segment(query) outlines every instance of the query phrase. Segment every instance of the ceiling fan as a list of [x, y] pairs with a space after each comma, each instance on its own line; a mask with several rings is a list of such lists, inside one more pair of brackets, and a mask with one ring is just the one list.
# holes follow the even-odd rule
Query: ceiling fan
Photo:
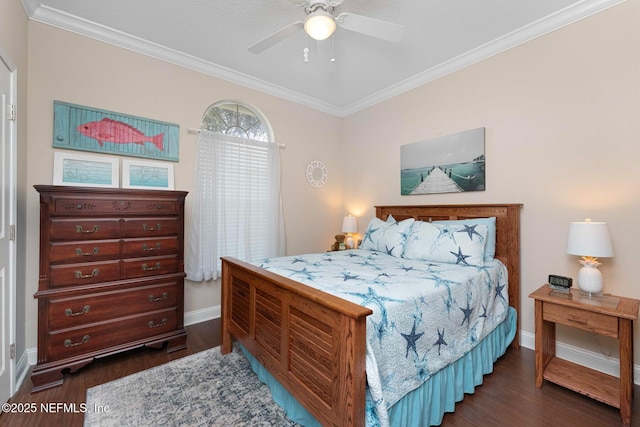
[[303, 7], [307, 16], [304, 21], [297, 21], [288, 25], [249, 47], [248, 50], [253, 53], [258, 54], [273, 46], [303, 29], [311, 37], [318, 41], [327, 39], [333, 34], [337, 26], [350, 31], [392, 42], [397, 42], [401, 39], [404, 32], [404, 26], [347, 12], [334, 16], [334, 8], [345, 0], [287, 0], [299, 7]]

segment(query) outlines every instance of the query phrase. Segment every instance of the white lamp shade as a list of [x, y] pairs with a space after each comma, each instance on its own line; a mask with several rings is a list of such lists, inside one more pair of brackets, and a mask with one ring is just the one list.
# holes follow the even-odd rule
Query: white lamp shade
[[590, 257], [613, 257], [613, 249], [608, 226], [606, 222], [592, 222], [587, 220], [584, 222], [572, 222], [570, 226], [566, 252], [569, 254]]
[[357, 218], [352, 216], [346, 216], [348, 217], [344, 217], [342, 227], [342, 232], [347, 233], [353, 233], [357, 232]]
[[315, 40], [324, 40], [332, 35], [336, 28], [336, 23], [333, 16], [329, 13], [321, 9], [319, 9], [308, 15], [305, 21], [304, 26], [306, 33]]

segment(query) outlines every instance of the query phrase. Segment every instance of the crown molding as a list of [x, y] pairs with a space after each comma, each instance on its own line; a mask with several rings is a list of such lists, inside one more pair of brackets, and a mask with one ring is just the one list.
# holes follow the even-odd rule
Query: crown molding
[[33, 17], [39, 7], [41, 7], [41, 0], [22, 0], [22, 3], [23, 7], [29, 18]]
[[26, 12], [32, 20], [53, 26], [165, 61], [236, 84], [256, 90], [318, 110], [342, 118], [375, 105], [500, 53], [624, 2], [625, 0], [584, 0], [454, 58], [366, 97], [345, 107], [337, 106], [265, 81], [166, 47], [63, 12], [41, 4], [41, 0], [22, 0]]
[[604, 10], [622, 3], [627, 0], [584, 0], [548, 16], [465, 53], [458, 56], [376, 93], [366, 97], [342, 109], [341, 116], [345, 117], [394, 97], [469, 66], [500, 53], [593, 15]]
[[46, 24], [66, 30], [158, 59], [233, 83], [269, 94], [290, 101], [339, 117], [341, 110], [337, 107], [319, 100], [216, 64], [134, 36], [88, 20], [40, 4], [40, 0], [22, 0], [31, 20]]

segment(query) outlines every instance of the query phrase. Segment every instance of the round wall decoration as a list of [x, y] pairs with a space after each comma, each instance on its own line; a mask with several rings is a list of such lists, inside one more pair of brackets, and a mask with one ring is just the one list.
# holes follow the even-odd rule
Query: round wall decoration
[[315, 188], [319, 188], [325, 185], [328, 177], [328, 172], [326, 166], [320, 161], [313, 161], [308, 164], [306, 171], [306, 178], [310, 186]]

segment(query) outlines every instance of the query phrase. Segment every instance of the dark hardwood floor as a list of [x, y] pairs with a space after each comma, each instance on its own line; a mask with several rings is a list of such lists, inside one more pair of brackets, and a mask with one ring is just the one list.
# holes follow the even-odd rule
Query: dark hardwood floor
[[[484, 383], [476, 389], [475, 394], [466, 396], [463, 402], [457, 404], [455, 413], [445, 415], [442, 426], [493, 426], [617, 426], [621, 424], [618, 410], [548, 382], [540, 389], [536, 389], [534, 383], [534, 351], [523, 348], [518, 350], [511, 349], [494, 365], [494, 372], [484, 378]], [[74, 374], [65, 375], [65, 383], [61, 386], [31, 395], [31, 381], [27, 378], [9, 403], [45, 403], [55, 410], [55, 403], [76, 403], [77, 408], [86, 401], [86, 390], [91, 387], [213, 347], [220, 345], [220, 321], [219, 319], [188, 326], [188, 349], [168, 354], [162, 350], [138, 349], [122, 354], [96, 360]], [[39, 410], [35, 413], [27, 414], [3, 413], [0, 417], [0, 426], [22, 427], [47, 426], [83, 426], [84, 414], [67, 412], [47, 413]], [[640, 406], [634, 398], [632, 425], [640, 426]], [[636, 396], [639, 389], [635, 386]]]

